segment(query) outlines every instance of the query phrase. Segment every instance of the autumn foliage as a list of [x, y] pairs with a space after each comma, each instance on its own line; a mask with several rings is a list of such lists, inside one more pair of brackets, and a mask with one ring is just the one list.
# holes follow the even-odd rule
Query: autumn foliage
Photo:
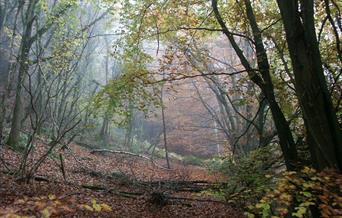
[[[30, 197], [24, 196], [24, 197], [15, 201], [14, 203], [0, 211], [0, 216], [6, 218], [22, 218], [39, 217], [46, 218], [60, 216], [64, 216], [68, 214], [74, 213], [78, 210], [83, 210], [92, 212], [96, 214], [111, 212], [112, 208], [108, 205], [104, 203], [97, 203], [96, 199], [92, 199], [92, 201], [88, 204], [80, 204], [75, 201], [75, 199], [67, 195], [65, 196], [57, 197], [53, 194], [49, 194], [48, 196]], [[32, 215], [26, 215], [30, 213]]]
[[[320, 217], [342, 217], [342, 176], [339, 172], [332, 170], [325, 170], [321, 172], [318, 172], [314, 169], [306, 167], [299, 172], [284, 172], [281, 179], [279, 180], [275, 189], [267, 193], [255, 207], [251, 207], [255, 212], [263, 217], [283, 217], [290, 214], [293, 217], [304, 217], [309, 211], [312, 213], [319, 213]], [[253, 213], [248, 215], [254, 217]], [[320, 212], [316, 212], [318, 208]]]

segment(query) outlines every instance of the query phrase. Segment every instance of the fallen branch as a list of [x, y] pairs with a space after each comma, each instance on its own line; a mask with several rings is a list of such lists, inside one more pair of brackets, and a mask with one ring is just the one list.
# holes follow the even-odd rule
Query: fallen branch
[[96, 191], [103, 191], [108, 189], [105, 187], [93, 185], [81, 185], [82, 188], [84, 188]]
[[134, 199], [138, 197], [139, 196], [143, 195], [145, 193], [139, 192], [134, 192], [118, 191], [113, 189], [109, 189], [105, 187], [101, 186], [91, 185], [81, 185], [82, 188], [91, 189], [89, 190], [98, 191], [105, 191], [109, 193], [124, 197], [128, 198], [132, 198]]
[[221, 186], [226, 184], [224, 183], [212, 183], [207, 181], [199, 180], [192, 181], [176, 180], [163, 180], [149, 181], [137, 180], [130, 177], [130, 175], [122, 174], [115, 174], [115, 172], [108, 174], [101, 172], [89, 170], [77, 170], [72, 173], [84, 173], [89, 175], [92, 177], [104, 179], [111, 181], [116, 181], [128, 185], [133, 185], [137, 187], [143, 188], [146, 190], [150, 190], [159, 189], [176, 191], [181, 192], [198, 192], [210, 189], [214, 189]]
[[[162, 207], [170, 203], [173, 204], [178, 203], [182, 203], [182, 205], [184, 201], [198, 202], [209, 203], [213, 203], [228, 204], [226, 203], [228, 202], [211, 199], [192, 198], [182, 197], [178, 197], [167, 194], [169, 193], [161, 192], [152, 192], [151, 194], [150, 192], [150, 197], [149, 202], [151, 202], [151, 203]], [[190, 206], [192, 206], [187, 203], [185, 204]]]
[[118, 151], [106, 149], [95, 149], [90, 151], [91, 154], [100, 153], [105, 153], [120, 154], [132, 156], [136, 157], [150, 161], [153, 165], [164, 170], [172, 170], [167, 168], [166, 168], [157, 164], [150, 158], [146, 156], [129, 152], [123, 151]]
[[161, 180], [159, 181], [138, 181], [138, 184], [142, 186], [155, 188], [162, 189], [166, 189], [174, 191], [198, 192], [208, 189], [213, 188], [213, 187], [219, 185], [215, 183], [210, 183], [206, 181], [183, 181], [171, 180], [169, 181], [165, 180]]
[[170, 196], [169, 199], [172, 200], [188, 201], [204, 202], [209, 203], [214, 203], [227, 204], [227, 202], [226, 201], [222, 201], [210, 199], [206, 199], [194, 198], [178, 197], [176, 197]]
[[41, 176], [35, 176], [32, 178], [36, 181], [41, 182], [48, 182], [49, 184], [50, 180], [48, 178]]
[[11, 170], [8, 165], [4, 159], [3, 160], [1, 156], [0, 159], [0, 161], [2, 165], [6, 168], [7, 171], [11, 171]]
[[122, 154], [133, 156], [149, 160], [151, 159], [146, 156], [142, 155], [129, 152], [125, 151], [118, 151], [106, 149], [95, 149], [90, 151], [91, 154], [98, 153], [107, 153]]
[[[175, 201], [186, 201], [210, 203], [214, 203], [227, 204], [227, 203], [228, 202], [211, 199], [190, 198], [173, 196], [166, 194], [163, 192], [151, 192], [153, 193], [149, 193], [150, 197], [150, 202], [154, 204], [156, 204], [160, 206], [164, 206], [169, 203], [175, 203]], [[135, 192], [119, 191], [112, 189], [110, 189], [106, 187], [94, 185], [83, 185], [80, 187], [96, 191], [105, 191], [109, 193], [128, 198], [132, 198], [135, 199], [139, 196], [141, 196], [145, 194], [144, 192]]]
[[[48, 178], [41, 176], [33, 176], [31, 179], [38, 182], [45, 182], [49, 183], [51, 182]], [[27, 180], [27, 177], [23, 176], [25, 177], [20, 177], [16, 179], [16, 182], [21, 183], [25, 182], [26, 184]]]

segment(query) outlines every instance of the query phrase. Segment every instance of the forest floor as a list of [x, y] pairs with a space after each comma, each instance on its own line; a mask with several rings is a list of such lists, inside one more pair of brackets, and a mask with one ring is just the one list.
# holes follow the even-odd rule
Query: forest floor
[[[92, 154], [88, 149], [75, 145], [71, 145], [69, 150], [60, 151], [64, 160], [65, 176], [64, 180], [58, 153], [50, 156], [39, 169], [36, 178], [29, 184], [22, 183], [7, 173], [8, 169], [18, 165], [20, 156], [19, 154], [6, 147], [1, 150], [0, 175], [0, 217], [119, 217], [231, 217], [243, 217], [243, 212], [215, 199], [199, 194], [203, 187], [222, 180], [222, 176], [216, 175], [210, 175], [206, 169], [194, 166], [185, 166], [173, 163], [172, 170], [163, 169], [146, 160], [137, 157], [120, 154]], [[44, 151], [47, 147], [38, 144], [35, 148], [34, 153], [29, 162], [36, 160]], [[161, 164], [163, 160], [156, 160], [156, 164]], [[5, 160], [6, 166], [2, 164]]]

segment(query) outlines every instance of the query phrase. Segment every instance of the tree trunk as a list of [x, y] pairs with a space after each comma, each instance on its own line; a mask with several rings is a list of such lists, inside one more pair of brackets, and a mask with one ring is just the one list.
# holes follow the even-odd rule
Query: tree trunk
[[281, 147], [286, 165], [287, 169], [291, 170], [294, 169], [297, 161], [297, 153], [296, 148], [292, 134], [288, 123], [286, 119], [275, 98], [273, 85], [269, 71], [270, 67], [269, 66], [267, 54], [262, 41], [261, 31], [259, 29], [256, 22], [254, 14], [252, 10], [251, 4], [249, 0], [245, 0], [246, 9], [246, 13], [250, 24], [255, 42], [255, 46], [257, 58], [258, 69], [260, 73], [259, 75], [251, 66], [248, 60], [239, 46], [236, 42], [234, 37], [227, 27], [218, 10], [217, 4], [217, 0], [212, 0], [212, 5], [215, 16], [222, 29], [223, 33], [226, 35], [235, 51], [241, 62], [241, 63], [248, 73], [249, 77], [255, 84], [259, 86], [266, 98], [269, 104], [270, 108], [277, 131], [279, 139], [279, 143]]
[[337, 168], [342, 171], [342, 135], [327, 87], [322, 66], [321, 57], [315, 31], [314, 20], [314, 6], [312, 0], [305, 0], [301, 1], [301, 10], [299, 11], [299, 4], [297, 0], [276, 0], [282, 16], [291, 60], [295, 79], [296, 93], [299, 100], [310, 139], [309, 144], [312, 157], [317, 160], [325, 160], [318, 162], [317, 168], [322, 169], [328, 167]]
[[[3, 138], [3, 131], [5, 126], [5, 122], [7, 109], [6, 110], [7, 102], [7, 101], [10, 97], [10, 95], [14, 78], [14, 74], [16, 66], [15, 67], [14, 60], [12, 60], [12, 59], [14, 52], [14, 47], [16, 32], [18, 18], [21, 11], [24, 3], [19, 3], [16, 14], [14, 19], [13, 30], [11, 38], [11, 42], [9, 47], [10, 51], [10, 55], [9, 55], [11, 64], [10, 62], [8, 66], [7, 67], [7, 80], [6, 80], [4, 93], [1, 94], [0, 101], [0, 142]], [[3, 36], [3, 32], [1, 31], [0, 30], [0, 35], [1, 41]]]
[[132, 147], [134, 138], [133, 132], [134, 118], [134, 112], [133, 103], [130, 99], [128, 107], [129, 113], [128, 121], [126, 130], [125, 139], [124, 145], [127, 150], [132, 151]]
[[26, 21], [24, 29], [24, 33], [22, 37], [19, 58], [18, 57], [19, 66], [18, 79], [17, 83], [16, 92], [15, 104], [13, 112], [12, 122], [11, 129], [8, 140], [7, 144], [11, 146], [15, 146], [18, 144], [20, 136], [21, 120], [23, 108], [22, 99], [22, 86], [25, 79], [26, 73], [28, 72], [29, 66], [28, 62], [30, 49], [32, 44], [31, 37], [34, 20], [35, 22], [34, 10], [35, 12], [35, 7], [38, 1], [36, 0], [29, 0], [25, 16], [25, 21]]
[[167, 164], [167, 168], [170, 169], [170, 164], [168, 150], [167, 144], [166, 129], [165, 112], [163, 102], [163, 88], [165, 87], [162, 87], [161, 92], [161, 96], [160, 96], [162, 107], [161, 106], [162, 114], [163, 130], [164, 147], [165, 151], [165, 157]]
[[109, 115], [110, 114], [106, 113], [103, 119], [102, 128], [101, 126], [100, 136], [103, 141], [105, 145], [108, 145], [109, 141], [109, 136], [108, 132], [109, 124]]

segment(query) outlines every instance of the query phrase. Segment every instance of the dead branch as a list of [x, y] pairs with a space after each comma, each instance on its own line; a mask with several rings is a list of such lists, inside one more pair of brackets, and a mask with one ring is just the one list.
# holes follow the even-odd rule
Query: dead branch
[[106, 149], [95, 149], [90, 151], [91, 154], [98, 153], [107, 153], [122, 154], [133, 156], [149, 160], [151, 159], [143, 155], [133, 153], [124, 151], [118, 151]]
[[139, 192], [134, 192], [118, 191], [114, 189], [111, 189], [106, 187], [94, 185], [81, 185], [82, 188], [89, 189], [95, 191], [105, 191], [109, 193], [123, 197], [129, 198], [133, 198], [134, 199], [138, 197], [139, 196], [143, 195], [145, 193]]
[[128, 175], [125, 174], [115, 175], [114, 172], [110, 174], [104, 173], [97, 171], [93, 171], [89, 169], [83, 169], [79, 170], [73, 171], [73, 173], [84, 173], [96, 178], [100, 178], [113, 181], [114, 180], [121, 183], [134, 185], [138, 187], [142, 188], [146, 190], [168, 190], [180, 192], [198, 192], [210, 189], [215, 189], [223, 185], [226, 185], [226, 183], [216, 183], [200, 180], [189, 181], [179, 180], [161, 180], [147, 181], [137, 180], [132, 178]]
[[11, 170], [8, 165], [4, 159], [3, 160], [1, 156], [0, 158], [0, 162], [5, 168], [9, 173]]
[[[180, 197], [172, 196], [164, 192], [150, 192], [152, 193], [148, 193], [150, 197], [149, 202], [156, 204], [160, 206], [164, 206], [168, 204], [169, 203], [173, 203], [171, 204], [187, 201], [198, 202], [209, 203], [213, 203], [228, 204], [226, 203], [228, 202], [211, 199], [193, 198]], [[144, 192], [135, 192], [119, 191], [102, 186], [92, 185], [83, 185], [80, 187], [96, 191], [103, 191], [123, 197], [136, 199], [136, 198], [145, 194]]]
[[206, 203], [214, 203], [227, 204], [227, 202], [223, 201], [216, 200], [212, 199], [206, 199], [194, 198], [178, 197], [170, 196], [169, 199], [172, 200], [187, 201], [205, 202]]
[[164, 189], [181, 192], [198, 192], [212, 188], [218, 185], [214, 183], [210, 183], [206, 181], [182, 181], [172, 180], [168, 181], [166, 180], [163, 180], [159, 181], [151, 181], [147, 182], [143, 181], [139, 181], [136, 183], [144, 187], [148, 187], [154, 189]]
[[118, 151], [106, 149], [95, 149], [90, 151], [91, 154], [100, 153], [107, 153], [120, 154], [132, 156], [136, 157], [150, 161], [153, 165], [164, 170], [171, 170], [171, 169], [166, 168], [157, 164], [150, 158], [146, 156], [129, 152], [123, 151]]

